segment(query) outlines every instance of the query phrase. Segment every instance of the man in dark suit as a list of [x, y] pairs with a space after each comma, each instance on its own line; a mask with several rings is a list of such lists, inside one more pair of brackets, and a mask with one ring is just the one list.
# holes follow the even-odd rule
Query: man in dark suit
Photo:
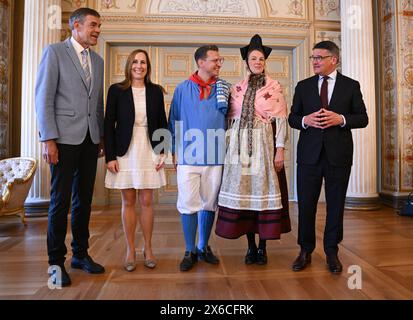
[[296, 87], [289, 119], [290, 126], [301, 131], [297, 147], [297, 182], [299, 217], [298, 242], [302, 250], [291, 267], [295, 271], [303, 270], [311, 261], [311, 254], [316, 244], [315, 226], [317, 205], [324, 177], [327, 214], [324, 235], [324, 249], [329, 270], [334, 274], [342, 272], [342, 265], [338, 257], [338, 245], [343, 239], [343, 216], [346, 193], [352, 164], [353, 148], [351, 129], [367, 127], [368, 118], [358, 82], [343, 75], [336, 70], [339, 59], [339, 50], [335, 43], [328, 41], [322, 41], [314, 46], [311, 58], [315, 75], [298, 83]]
[[67, 215], [71, 205], [72, 248], [73, 256], [71, 264], [72, 268], [78, 268], [90, 273], [103, 273], [104, 268], [92, 260], [88, 253], [89, 223], [98, 156], [103, 156], [103, 59], [97, 54], [90, 50], [90, 46], [96, 45], [100, 30], [100, 15], [94, 9], [81, 8], [74, 11], [69, 20], [72, 33], [72, 37], [63, 42], [53, 44], [45, 48], [39, 67], [37, 78], [35, 100], [40, 140], [43, 146], [43, 158], [50, 165], [51, 175], [51, 190], [48, 220], [47, 246], [50, 265], [59, 267], [61, 277], [56, 277], [57, 285], [67, 286], [72, 283], [64, 266], [66, 251], [65, 240], [67, 229]]

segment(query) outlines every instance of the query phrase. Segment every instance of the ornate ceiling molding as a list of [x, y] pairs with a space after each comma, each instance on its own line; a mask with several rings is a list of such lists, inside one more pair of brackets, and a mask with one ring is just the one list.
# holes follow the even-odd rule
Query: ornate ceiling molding
[[120, 15], [107, 16], [107, 15], [102, 17], [103, 22], [113, 23], [118, 22], [142, 24], [149, 23], [181, 24], [190, 24], [213, 25], [213, 26], [220, 25], [236, 25], [249, 26], [272, 27], [286, 28], [305, 29], [309, 29], [311, 25], [311, 22], [305, 21], [284, 20], [278, 19], [256, 19], [233, 17], [213, 17], [191, 16], [178, 16], [160, 15], [142, 16]]
[[197, 14], [209, 16], [235, 16], [242, 17], [246, 16], [251, 17], [260, 17], [259, 6], [255, 1], [247, 0], [211, 0], [207, 1], [203, 0], [152, 0], [146, 13], [151, 14], [173, 14], [177, 13], [180, 14], [197, 15]]

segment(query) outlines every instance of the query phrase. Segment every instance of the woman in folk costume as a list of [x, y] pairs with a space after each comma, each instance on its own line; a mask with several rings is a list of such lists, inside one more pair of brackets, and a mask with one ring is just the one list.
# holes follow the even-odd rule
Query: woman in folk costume
[[[249, 45], [240, 49], [242, 58], [246, 61], [248, 72], [248, 77], [231, 88], [230, 108], [227, 117], [229, 124], [227, 134], [229, 141], [225, 161], [222, 183], [218, 200], [219, 210], [216, 228], [216, 234], [225, 238], [234, 239], [246, 234], [248, 241], [248, 250], [244, 260], [246, 264], [255, 264], [263, 265], [267, 263], [266, 240], [279, 239], [281, 234], [291, 231], [290, 220], [288, 210], [288, 195], [284, 164], [284, 147], [287, 129], [287, 107], [280, 83], [265, 74], [265, 61], [268, 57], [272, 49], [263, 45], [260, 35], [255, 35], [251, 40]], [[258, 248], [255, 241], [256, 232], [259, 236]]]

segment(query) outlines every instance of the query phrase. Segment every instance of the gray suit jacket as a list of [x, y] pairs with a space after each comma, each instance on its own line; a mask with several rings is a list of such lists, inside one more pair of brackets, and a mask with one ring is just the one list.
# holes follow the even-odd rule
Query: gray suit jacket
[[84, 71], [70, 39], [63, 42], [50, 45], [45, 48], [38, 70], [35, 94], [35, 103], [40, 141], [55, 139], [57, 143], [75, 145], [82, 144], [89, 127], [91, 139], [97, 145], [103, 135], [103, 121], [104, 117], [103, 100], [103, 59], [90, 49], [92, 69], [91, 87], [88, 92]]

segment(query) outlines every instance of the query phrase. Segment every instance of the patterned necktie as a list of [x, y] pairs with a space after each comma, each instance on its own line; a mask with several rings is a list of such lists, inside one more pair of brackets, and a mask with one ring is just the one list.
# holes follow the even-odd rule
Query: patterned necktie
[[329, 108], [328, 107], [328, 81], [326, 81], [330, 78], [328, 76], [324, 76], [323, 78], [323, 82], [322, 82], [320, 94], [321, 102], [321, 107], [325, 109]]
[[91, 75], [88, 60], [87, 58], [88, 52], [85, 48], [81, 53], [82, 59], [82, 67], [84, 71], [86, 79], [87, 86], [88, 90], [90, 89], [91, 81]]

